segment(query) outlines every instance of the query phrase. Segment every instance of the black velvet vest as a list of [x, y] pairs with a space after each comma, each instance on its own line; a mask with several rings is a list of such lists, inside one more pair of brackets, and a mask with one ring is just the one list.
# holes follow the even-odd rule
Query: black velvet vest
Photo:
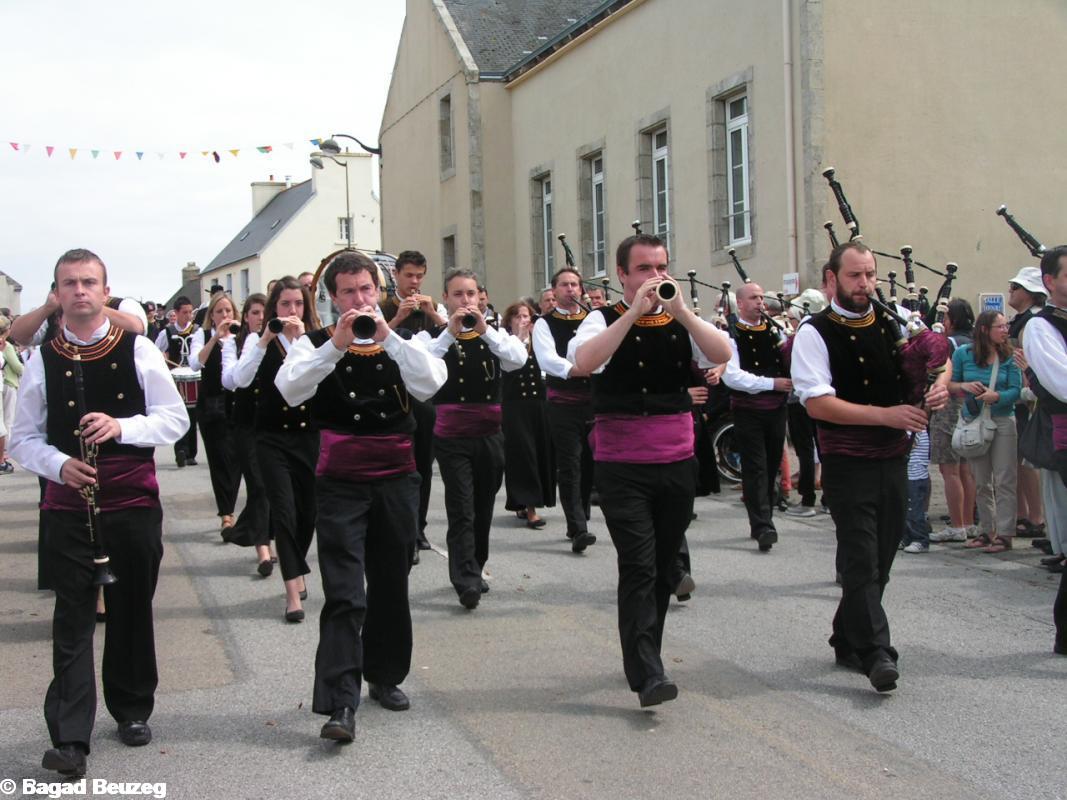
[[275, 338], [267, 347], [252, 384], [255, 403], [255, 426], [257, 430], [276, 432], [312, 432], [312, 400], [308, 400], [296, 407], [290, 407], [277, 388], [274, 380], [285, 359], [285, 350], [279, 339]]
[[448, 369], [448, 379], [433, 399], [434, 404], [484, 403], [497, 404], [501, 402], [501, 369], [498, 358], [491, 352], [488, 344], [476, 332], [466, 332], [459, 335], [443, 357]]
[[[222, 395], [226, 392], [221, 383], [222, 363], [221, 355], [222, 347], [221, 341], [217, 341], [206, 362], [202, 363], [201, 370], [201, 376], [200, 397]], [[211, 332], [205, 328], [203, 332], [205, 343], [210, 338]]]
[[[566, 359], [568, 347], [582, 321], [588, 316], [588, 312], [581, 308], [578, 313], [570, 315], [564, 315], [555, 310], [543, 317], [553, 337], [557, 354]], [[549, 387], [556, 389], [579, 390], [589, 390], [591, 383], [590, 378], [578, 378], [564, 379], [548, 374], [545, 379], [545, 384]]]
[[543, 401], [545, 397], [545, 382], [535, 354], [531, 351], [525, 364], [521, 369], [506, 373], [502, 377], [503, 393], [503, 405], [533, 401]]
[[[423, 312], [419, 311], [410, 315], [396, 326], [397, 330], [406, 330], [414, 334], [425, 331], [433, 333], [434, 326], [429, 317]], [[400, 300], [395, 294], [391, 294], [381, 306], [382, 313], [385, 320], [389, 323], [395, 317], [399, 309]]]
[[[692, 404], [688, 390], [691, 380], [690, 364], [693, 354], [688, 331], [670, 315], [661, 313], [641, 316], [630, 329], [602, 372], [592, 377], [594, 413], [649, 414], [670, 414], [691, 410]], [[623, 302], [593, 311], [603, 315], [608, 326], [616, 322], [627, 309]]]
[[[411, 412], [411, 399], [402, 380], [398, 365], [388, 356], [380, 345], [361, 345], [353, 344], [337, 364], [333, 373], [320, 383], [313, 404], [313, 420], [317, 428], [358, 435], [402, 433], [412, 433], [416, 427]], [[316, 349], [326, 343], [332, 335], [335, 328], [331, 327], [310, 332], [307, 336]]]
[[[83, 374], [86, 412], [102, 412], [116, 419], [146, 414], [145, 394], [138, 381], [134, 356], [136, 336], [113, 325], [99, 342], [82, 348], [67, 342], [62, 335], [41, 346], [40, 353], [44, 364], [46, 401], [48, 410], [46, 428], [48, 442], [69, 456], [80, 458], [80, 445], [77, 433], [80, 419], [75, 392], [74, 365], [77, 356]], [[154, 449], [123, 445], [112, 439], [99, 446], [99, 457], [119, 455], [152, 459]]]
[[[168, 345], [166, 353], [167, 359], [174, 364], [181, 365], [185, 365], [182, 359], [182, 350], [188, 351], [188, 340], [198, 328], [195, 324], [190, 325], [189, 329], [184, 332], [179, 331], [172, 323], [166, 327]], [[183, 348], [182, 340], [186, 343]]]

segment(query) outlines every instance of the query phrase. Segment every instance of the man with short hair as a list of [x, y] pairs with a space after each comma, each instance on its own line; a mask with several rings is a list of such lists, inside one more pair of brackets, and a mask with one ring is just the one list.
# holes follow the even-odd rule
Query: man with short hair
[[439, 330], [435, 339], [425, 332], [418, 334], [431, 354], [444, 360], [448, 368], [448, 380], [434, 396], [436, 411], [434, 449], [444, 487], [448, 523], [447, 540], [450, 579], [461, 604], [470, 611], [478, 606], [481, 594], [490, 590], [482, 575], [488, 556], [490, 531], [495, 498], [503, 479], [504, 455], [501, 428], [501, 373], [521, 369], [529, 358], [525, 345], [515, 336], [488, 326], [478, 306], [478, 281], [473, 271], [457, 269], [449, 272], [444, 281], [444, 302], [449, 315], [447, 327]]
[[679, 690], [666, 674], [661, 657], [664, 624], [672, 590], [674, 563], [691, 517], [696, 489], [696, 469], [690, 385], [692, 361], [723, 363], [731, 356], [726, 336], [688, 310], [676, 285], [673, 299], [660, 302], [656, 289], [669, 278], [666, 242], [656, 236], [636, 235], [623, 240], [616, 251], [617, 275], [623, 289], [622, 302], [589, 313], [568, 345], [568, 356], [580, 372], [592, 375], [594, 477], [607, 526], [618, 555], [618, 619], [625, 675], [642, 708], [675, 699]]
[[[188, 356], [191, 337], [198, 327], [193, 320], [194, 310], [192, 302], [188, 297], [180, 296], [174, 302], [175, 320], [161, 331], [155, 341], [156, 346], [163, 354], [171, 369], [188, 366]], [[188, 432], [174, 444], [174, 453], [176, 464], [179, 468], [198, 465], [196, 459], [198, 449], [196, 405], [187, 403], [186, 407], [190, 425]]]
[[587, 296], [590, 303], [591, 309], [596, 309], [601, 308], [607, 305], [605, 288], [592, 286], [587, 289]]
[[732, 354], [722, 380], [731, 391], [731, 407], [740, 455], [743, 493], [750, 526], [750, 536], [757, 541], [760, 552], [768, 552], [778, 540], [778, 533], [772, 519], [776, 500], [776, 477], [784, 449], [786, 420], [786, 402], [792, 389], [788, 360], [782, 350], [780, 333], [770, 322], [764, 310], [764, 293], [762, 287], [752, 282], [740, 286], [736, 294], [737, 318], [731, 343]]
[[554, 291], [552, 287], [548, 287], [541, 292], [538, 303], [539, 311], [542, 316], [551, 312], [556, 307], [556, 300]]
[[587, 436], [593, 419], [590, 378], [567, 359], [568, 346], [588, 312], [579, 302], [582, 291], [582, 278], [575, 268], [565, 266], [552, 276], [551, 282], [556, 304], [553, 310], [537, 319], [533, 327], [533, 347], [537, 362], [546, 375], [547, 410], [554, 451], [560, 499], [567, 525], [566, 535], [571, 541], [572, 552], [581, 553], [597, 539], [588, 529], [593, 464]]
[[[826, 275], [831, 305], [800, 327], [793, 341], [791, 372], [798, 396], [817, 426], [823, 470], [823, 485], [836, 529], [842, 590], [830, 640], [839, 665], [863, 671], [877, 692], [894, 691], [899, 674], [882, 597], [905, 525], [907, 490], [906, 460], [911, 444], [910, 434], [927, 428], [927, 412], [906, 402], [906, 390], [889, 320], [876, 313], [869, 300], [876, 287], [877, 267], [874, 254], [860, 241], [840, 244], [831, 254]], [[945, 370], [925, 395], [924, 408], [937, 409], [946, 405], [950, 361]]]
[[[96, 709], [96, 684], [92, 644], [96, 620], [96, 565], [108, 554], [115, 582], [103, 587], [108, 613], [102, 668], [105, 705], [118, 724], [119, 739], [128, 746], [144, 746], [152, 740], [148, 725], [158, 681], [151, 607], [162, 553], [162, 516], [152, 448], [175, 442], [189, 426], [185, 410], [162, 358], [150, 341], [117, 327], [104, 311], [109, 295], [106, 268], [98, 256], [84, 249], [64, 253], [55, 267], [55, 298], [64, 316], [61, 335], [47, 342], [25, 368], [14, 429], [12, 453], [22, 466], [48, 480], [40, 512], [47, 520], [42, 556], [48, 562], [55, 602], [52, 631], [54, 675], [45, 699], [44, 711], [53, 746], [44, 756], [41, 766], [69, 777], [84, 776]], [[88, 513], [85, 491], [94, 490], [99, 514]], [[99, 538], [104, 555], [94, 552], [94, 536]]]
[[306, 271], [298, 275], [297, 279], [303, 288], [307, 289], [310, 294], [311, 292], [311, 288], [314, 281], [314, 273]]
[[[1048, 415], [1052, 432], [1051, 461], [1041, 469], [1042, 494], [1049, 538], [1055, 555], [1067, 553], [1067, 245], [1060, 245], [1044, 252], [1041, 261], [1042, 284], [1047, 291], [1048, 300], [1040, 314], [1035, 315], [1026, 325], [1024, 350], [1029, 372], [1030, 384], [1038, 399], [1037, 414]], [[1067, 568], [1063, 572], [1054, 608], [1056, 634], [1054, 652], [1067, 656]], [[1067, 567], [1067, 561], [1061, 561], [1062, 566]]]
[[[354, 739], [354, 713], [359, 704], [362, 679], [368, 679], [370, 697], [391, 711], [407, 710], [410, 701], [399, 687], [411, 669], [412, 629], [408, 595], [408, 569], [417, 531], [418, 476], [414, 456], [412, 398], [428, 399], [445, 383], [447, 368], [418, 342], [400, 337], [378, 314], [378, 273], [374, 262], [360, 252], [345, 251], [325, 269], [324, 283], [340, 315], [336, 325], [311, 332], [295, 341], [274, 381], [290, 407], [314, 399], [312, 419], [321, 436], [316, 486], [319, 561], [325, 601], [320, 618], [320, 639], [316, 656], [313, 711], [330, 717], [321, 729], [321, 737], [347, 743]], [[373, 333], [355, 333], [353, 326], [361, 316], [374, 320]]]
[[[391, 329], [414, 335], [424, 331], [431, 333], [447, 322], [439, 313], [432, 297], [421, 293], [421, 286], [427, 272], [427, 260], [421, 252], [406, 249], [396, 257], [396, 290], [382, 305], [383, 316]], [[436, 416], [433, 404], [416, 398], [411, 402], [416, 425], [414, 436], [416, 465], [421, 478], [419, 502], [419, 526], [412, 558], [414, 564], [419, 563], [419, 550], [429, 550], [431, 546], [426, 537], [427, 518], [433, 472], [433, 432]]]

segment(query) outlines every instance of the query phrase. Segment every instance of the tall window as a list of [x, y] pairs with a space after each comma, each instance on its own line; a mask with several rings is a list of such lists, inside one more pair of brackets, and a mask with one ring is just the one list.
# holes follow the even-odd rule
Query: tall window
[[349, 242], [349, 232], [351, 229], [351, 218], [342, 218], [338, 217], [338, 241]]
[[652, 159], [653, 231], [657, 236], [666, 237], [669, 231], [668, 143], [667, 131], [665, 127], [651, 132], [652, 142]]
[[591, 158], [591, 183], [593, 260], [596, 274], [601, 275], [605, 273], [606, 265], [604, 180], [604, 165], [602, 155]]
[[242, 302], [247, 299], [250, 293], [250, 272], [248, 268], [243, 268], [240, 273], [241, 289], [240, 299]]
[[729, 238], [731, 244], [747, 243], [751, 241], [751, 210], [749, 200], [748, 116], [747, 95], [725, 99], [727, 143], [727, 175]]
[[545, 286], [549, 285], [555, 269], [552, 201], [552, 182], [550, 176], [541, 180], [542, 243], [543, 245]]
[[454, 168], [453, 147], [453, 138], [451, 96], [447, 94], [439, 100], [439, 127], [440, 149], [440, 169], [442, 173], [448, 172]]
[[456, 268], [456, 244], [454, 235], [449, 235], [442, 238], [442, 264], [443, 272], [446, 274], [451, 270]]
[[226, 281], [226, 293], [232, 295], [233, 287], [233, 273], [227, 273], [225, 277]]

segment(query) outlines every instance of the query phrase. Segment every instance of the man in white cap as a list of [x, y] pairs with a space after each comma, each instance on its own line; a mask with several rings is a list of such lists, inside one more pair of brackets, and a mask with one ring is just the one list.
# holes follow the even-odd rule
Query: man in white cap
[[[1017, 365], [1024, 374], [1027, 366], [1022, 349], [1023, 329], [1033, 317], [1042, 311], [1046, 301], [1047, 291], [1042, 282], [1040, 267], [1022, 267], [1009, 283], [1009, 292], [1007, 303], [1016, 313], [1010, 322], [1009, 336], [1013, 345]], [[1043, 537], [1045, 532], [1045, 519], [1038, 472], [1020, 457], [1018, 469], [1018, 525], [1015, 534], [1022, 537]], [[1026, 389], [1015, 407], [1015, 418], [1020, 437], [1029, 420], [1034, 399], [1033, 393]]]

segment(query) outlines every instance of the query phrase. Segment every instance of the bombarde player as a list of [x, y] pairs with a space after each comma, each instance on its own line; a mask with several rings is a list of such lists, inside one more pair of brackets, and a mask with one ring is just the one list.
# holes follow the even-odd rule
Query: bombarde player
[[897, 651], [891, 645], [889, 624], [881, 601], [903, 530], [907, 505], [907, 457], [911, 444], [909, 434], [924, 430], [928, 422], [927, 412], [942, 408], [948, 400], [946, 385], [952, 371], [946, 369], [926, 393], [923, 408], [905, 403], [906, 390], [893, 335], [884, 317], [873, 308], [869, 298], [876, 288], [877, 266], [874, 254], [859, 240], [836, 246], [824, 271], [831, 305], [800, 326], [793, 343], [791, 373], [799, 397], [817, 427], [825, 499], [835, 522], [842, 590], [830, 640], [838, 664], [862, 671], [878, 693], [895, 690], [899, 676]]
[[[661, 238], [640, 234], [626, 239], [617, 247], [617, 276], [623, 288], [623, 301], [589, 313], [569, 345], [569, 356], [580, 371], [592, 374], [594, 422], [593, 445], [595, 480], [607, 525], [618, 555], [618, 611], [625, 675], [643, 708], [676, 698], [678, 688], [666, 675], [660, 654], [664, 622], [670, 599], [673, 562], [691, 518], [695, 493], [694, 427], [691, 415], [690, 363], [699, 352], [707, 362], [724, 363], [731, 357], [727, 337], [686, 307], [676, 284], [668, 280], [668, 249]], [[674, 296], [661, 302], [656, 289], [668, 281]]]

